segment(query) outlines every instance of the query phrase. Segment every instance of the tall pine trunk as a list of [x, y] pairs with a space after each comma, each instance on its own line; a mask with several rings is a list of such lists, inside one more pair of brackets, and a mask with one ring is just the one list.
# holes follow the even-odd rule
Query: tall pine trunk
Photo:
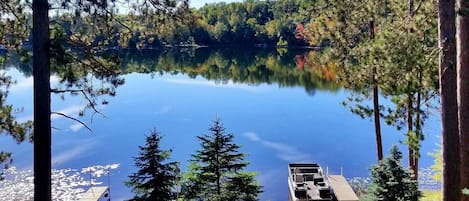
[[[413, 125], [413, 121], [414, 112], [417, 116], [420, 111], [414, 110], [413, 105], [415, 91], [412, 88], [412, 81], [409, 81], [408, 84], [407, 116], [408, 126], [408, 136], [409, 142], [408, 148], [409, 166], [413, 171], [414, 175], [414, 179], [418, 180], [418, 159], [419, 151], [414, 147], [418, 147], [420, 142], [418, 138], [416, 140], [418, 130], [413, 129], [414, 123]], [[412, 25], [414, 14], [415, 14], [414, 9], [414, 0], [409, 0], [408, 10], [409, 14], [410, 23], [408, 29], [408, 34], [413, 34], [414, 32]], [[412, 73], [413, 68], [409, 65], [409, 73]], [[411, 140], [409, 139], [414, 138]]]
[[[414, 176], [417, 175], [414, 164], [414, 157], [415, 155], [414, 150], [412, 144], [413, 143], [411, 139], [414, 131], [413, 130], [413, 97], [412, 99], [413, 94], [409, 91], [411, 90], [410, 87], [408, 87], [409, 92], [408, 90], [407, 104], [407, 115], [408, 133], [408, 156], [409, 166], [412, 171], [413, 169]], [[408, 83], [409, 86], [411, 85], [410, 80]]]
[[417, 151], [416, 155], [414, 158], [414, 171], [415, 177], [417, 180], [419, 175], [418, 168], [419, 170], [420, 145], [421, 135], [423, 135], [421, 127], [421, 103], [422, 89], [421, 91], [422, 86], [423, 72], [422, 67], [419, 67], [418, 78], [417, 96], [415, 113], [416, 111], [415, 126], [415, 131], [417, 139], [417, 145], [416, 143]]
[[383, 157], [382, 139], [381, 134], [380, 118], [379, 103], [379, 94], [378, 87], [376, 83], [376, 80], [374, 80], [373, 91], [373, 95], [374, 115], [374, 119], [375, 127], [376, 139], [377, 151], [378, 161], [380, 161], [384, 158]]
[[[377, 71], [376, 67], [373, 67], [372, 73], [371, 78], [372, 76], [373, 90], [372, 88], [373, 94], [373, 107], [374, 117], [375, 131], [376, 139], [377, 153], [378, 161], [381, 161], [383, 158], [382, 138], [381, 135], [380, 116], [379, 103], [379, 93], [377, 77]], [[369, 25], [370, 33], [370, 37], [372, 41], [375, 37], [375, 27], [374, 20], [370, 20]]]
[[[408, 81], [407, 92], [408, 97], [407, 98], [407, 120], [408, 128], [407, 132], [408, 136], [408, 144], [409, 142], [408, 149], [408, 156], [409, 166], [414, 172], [414, 176], [415, 174], [414, 167], [413, 162], [414, 164], [414, 151], [410, 143], [412, 142], [410, 140], [413, 129], [412, 108], [412, 102], [413, 102], [411, 90], [411, 81]], [[411, 19], [412, 21], [413, 11], [413, 0], [409, 0], [408, 10], [409, 14], [409, 19]], [[410, 74], [412, 70], [410, 66], [406, 66]], [[411, 27], [408, 27], [408, 34], [412, 33], [411, 32]]]
[[47, 201], [52, 200], [51, 195], [51, 121], [50, 117], [51, 113], [50, 109], [50, 82], [49, 27], [48, 11], [49, 7], [47, 0], [33, 0], [33, 54], [34, 98], [34, 200], [41, 201]]
[[[456, 31], [457, 51], [457, 72], [458, 78], [457, 87], [458, 93], [459, 125], [460, 155], [460, 179], [462, 188], [469, 188], [469, 2], [466, 0], [457, 0], [457, 7]], [[469, 195], [463, 195], [461, 200], [465, 201], [469, 201]]]

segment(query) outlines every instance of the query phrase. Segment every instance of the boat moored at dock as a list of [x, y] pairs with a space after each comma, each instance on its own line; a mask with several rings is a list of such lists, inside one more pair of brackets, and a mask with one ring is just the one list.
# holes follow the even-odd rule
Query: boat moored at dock
[[291, 163], [288, 168], [289, 172], [288, 180], [289, 194], [290, 201], [358, 201], [358, 198], [350, 186], [342, 175], [326, 175], [318, 164], [312, 163]]

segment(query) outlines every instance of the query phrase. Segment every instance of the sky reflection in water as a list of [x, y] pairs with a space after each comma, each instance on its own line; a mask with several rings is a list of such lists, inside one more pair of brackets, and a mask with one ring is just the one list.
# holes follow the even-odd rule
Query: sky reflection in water
[[[111, 193], [114, 199], [119, 200], [131, 196], [130, 191], [122, 183], [134, 169], [132, 157], [138, 154], [138, 146], [144, 144], [144, 136], [155, 128], [163, 134], [163, 147], [174, 149], [172, 159], [180, 161], [183, 171], [191, 155], [199, 146], [195, 136], [202, 133], [208, 133], [208, 129], [215, 117], [220, 117], [228, 131], [235, 134], [235, 142], [242, 145], [241, 150], [248, 154], [247, 158], [251, 163], [248, 168], [258, 172], [258, 178], [264, 187], [264, 193], [261, 200], [269, 200], [278, 201], [287, 199], [287, 163], [292, 162], [318, 162], [332, 173], [339, 173], [343, 166], [345, 177], [361, 177], [368, 176], [368, 169], [376, 160], [374, 130], [372, 122], [352, 114], [339, 103], [345, 100], [349, 92], [340, 90], [334, 92], [317, 90], [313, 95], [309, 95], [302, 87], [280, 87], [276, 84], [264, 84], [252, 85], [229, 82], [222, 84], [202, 78], [191, 79], [185, 75], [154, 75], [133, 73], [124, 76], [126, 83], [118, 88], [116, 97], [108, 98], [109, 104], [101, 109], [105, 116], [96, 115], [91, 119], [91, 114], [87, 113], [81, 119], [87, 123], [93, 131], [92, 133], [76, 122], [60, 117], [53, 117], [53, 168], [81, 168], [98, 164], [108, 164], [119, 163], [120, 167], [111, 173]], [[17, 70], [8, 70], [19, 82], [10, 89], [8, 101], [17, 107], [23, 107], [24, 111], [18, 114], [18, 120], [32, 119], [32, 78], [23, 78]], [[433, 159], [426, 154], [438, 147], [434, 144], [439, 143], [440, 124], [434, 113], [424, 130], [427, 135], [423, 144], [421, 166], [426, 167], [431, 165]], [[32, 144], [15, 145], [9, 138], [0, 137], [3, 150], [14, 150], [14, 165], [21, 169], [32, 168]], [[79, 97], [66, 97], [64, 102], [59, 96], [53, 96], [53, 110], [76, 116], [79, 110], [87, 102]], [[387, 152], [392, 144], [398, 144], [403, 135], [392, 128], [384, 126], [383, 131], [384, 150]], [[400, 145], [401, 149], [405, 152], [405, 147]], [[53, 77], [53, 84], [58, 82]]]

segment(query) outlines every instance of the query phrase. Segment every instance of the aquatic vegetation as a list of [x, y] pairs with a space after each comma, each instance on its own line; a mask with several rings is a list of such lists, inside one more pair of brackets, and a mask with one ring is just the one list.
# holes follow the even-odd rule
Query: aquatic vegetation
[[[110, 174], [111, 170], [116, 169], [121, 165], [118, 164], [111, 164], [107, 165], [98, 165], [87, 167], [80, 169], [52, 169], [52, 196], [53, 200], [61, 201], [72, 200], [78, 200], [82, 195], [90, 186], [101, 185], [105, 185], [103, 181]], [[15, 167], [11, 167], [4, 171], [5, 175], [5, 179], [0, 182], [0, 200], [9, 200], [14, 197], [17, 200], [32, 200], [34, 195], [34, 181], [33, 170], [29, 169], [24, 170], [20, 170]]]

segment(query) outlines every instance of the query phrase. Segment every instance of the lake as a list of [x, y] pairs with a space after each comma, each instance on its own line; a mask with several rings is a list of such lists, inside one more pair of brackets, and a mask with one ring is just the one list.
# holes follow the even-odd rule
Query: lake
[[[341, 104], [352, 92], [342, 89], [331, 76], [335, 69], [322, 69], [304, 57], [310, 52], [299, 50], [256, 49], [252, 50], [228, 49], [202, 49], [195, 50], [175, 50], [163, 52], [150, 51], [142, 52], [128, 52], [120, 54], [122, 74], [125, 83], [115, 88], [116, 95], [96, 97], [100, 104], [98, 108], [103, 115], [95, 114], [88, 109], [81, 118], [78, 114], [88, 102], [82, 95], [53, 95], [53, 110], [79, 118], [91, 128], [91, 132], [75, 121], [58, 116], [53, 116], [53, 168], [58, 169], [87, 167], [92, 165], [120, 163], [120, 167], [112, 171], [109, 179], [112, 199], [119, 200], [132, 197], [131, 191], [122, 184], [129, 174], [136, 171], [132, 158], [138, 154], [138, 146], [144, 144], [144, 137], [155, 127], [163, 136], [162, 147], [173, 149], [172, 160], [179, 161], [183, 170], [196, 149], [201, 148], [195, 136], [207, 132], [214, 119], [220, 118], [227, 130], [235, 135], [234, 141], [242, 146], [241, 151], [247, 154], [248, 170], [258, 171], [257, 178], [265, 188], [260, 200], [287, 201], [287, 165], [291, 162], [318, 162], [331, 173], [340, 173], [341, 169], [347, 178], [368, 177], [370, 166], [376, 163], [376, 148], [373, 122], [353, 114]], [[11, 62], [2, 70], [18, 81], [11, 87], [7, 101], [23, 111], [17, 113], [18, 121], [32, 120], [32, 80], [30, 68]], [[427, 168], [433, 163], [433, 158], [427, 154], [438, 148], [441, 129], [439, 113], [435, 110], [423, 128], [426, 138], [422, 145], [420, 167]], [[32, 169], [32, 145], [27, 143], [16, 145], [9, 137], [1, 136], [2, 151], [13, 151], [14, 165], [19, 169]], [[404, 140], [403, 131], [396, 131], [393, 127], [383, 126], [383, 142], [385, 154], [394, 143], [406, 154], [406, 147], [400, 142]], [[60, 76], [51, 76], [52, 86], [63, 86]], [[105, 81], [93, 79], [92, 86], [106, 85]]]

